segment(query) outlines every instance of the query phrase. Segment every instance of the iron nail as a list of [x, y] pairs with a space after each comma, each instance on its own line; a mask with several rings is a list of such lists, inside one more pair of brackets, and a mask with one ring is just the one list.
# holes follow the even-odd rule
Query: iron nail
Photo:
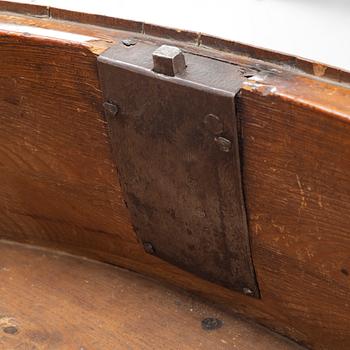
[[208, 331], [217, 329], [222, 327], [223, 323], [224, 322], [219, 319], [215, 318], [206, 318], [201, 321], [202, 329], [206, 330]]
[[219, 147], [220, 150], [224, 152], [230, 152], [232, 143], [231, 142], [231, 141], [223, 137], [215, 137], [215, 141]]
[[105, 112], [109, 115], [113, 117], [116, 116], [119, 110], [117, 105], [110, 102], [104, 102], [103, 105]]
[[244, 287], [243, 289], [243, 293], [246, 295], [253, 295], [254, 293], [250, 288]]
[[204, 124], [207, 130], [211, 132], [213, 134], [218, 136], [219, 135], [223, 133], [223, 124], [219, 117], [213, 114], [209, 114], [204, 117]]
[[153, 246], [150, 242], [144, 242], [143, 244], [145, 252], [149, 254], [150, 254], [154, 255], [155, 253]]
[[137, 42], [133, 39], [126, 39], [122, 40], [123, 45], [127, 46], [128, 47], [136, 45]]

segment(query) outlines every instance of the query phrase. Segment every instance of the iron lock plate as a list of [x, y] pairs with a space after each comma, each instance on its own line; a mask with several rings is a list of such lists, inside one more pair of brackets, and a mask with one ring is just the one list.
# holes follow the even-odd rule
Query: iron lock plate
[[243, 78], [238, 68], [233, 65], [209, 58], [186, 53], [184, 70], [174, 70], [174, 77], [155, 72], [152, 55], [157, 47], [149, 43], [138, 42], [134, 47], [117, 44], [98, 57], [98, 66], [111, 144], [125, 200], [130, 212], [135, 232], [147, 251], [181, 268], [210, 281], [255, 297], [260, 296], [252, 262], [242, 187], [235, 106], [235, 96], [239, 89]]

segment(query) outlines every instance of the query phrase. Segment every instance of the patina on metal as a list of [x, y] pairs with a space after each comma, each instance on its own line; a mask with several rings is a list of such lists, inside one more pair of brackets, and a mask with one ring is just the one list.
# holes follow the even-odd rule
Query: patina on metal
[[118, 116], [114, 117], [106, 111], [111, 144], [122, 188], [136, 234], [144, 246], [146, 251], [201, 277], [250, 296], [260, 297], [252, 262], [242, 187], [235, 107], [235, 97], [243, 80], [242, 73], [233, 65], [205, 57], [184, 53], [177, 49], [159, 48], [149, 43], [138, 42], [131, 50], [120, 43], [109, 49], [98, 58], [98, 68], [105, 101], [118, 107]]

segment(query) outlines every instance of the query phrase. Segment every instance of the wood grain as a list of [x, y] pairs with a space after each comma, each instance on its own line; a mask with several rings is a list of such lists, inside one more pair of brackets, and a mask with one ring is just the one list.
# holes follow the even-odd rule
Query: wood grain
[[88, 24], [98, 25], [116, 29], [126, 30], [132, 32], [142, 32], [143, 28], [143, 23], [137, 21], [133, 21], [124, 19], [92, 14], [84, 13], [57, 8], [51, 7], [50, 10], [50, 16], [56, 19], [64, 20]]
[[[285, 68], [286, 66], [317, 77], [322, 76], [337, 82], [350, 83], [350, 72], [339, 68], [310, 60], [298, 56], [294, 56], [280, 52], [266, 49], [258, 46], [248, 45], [244, 43], [225, 39], [198, 32], [191, 32], [187, 30], [183, 30], [156, 25], [150, 23], [121, 18], [110, 17], [109, 13], [102, 15], [100, 10], [96, 13], [92, 13], [94, 7], [81, 5], [75, 8], [79, 11], [67, 10], [68, 5], [56, 3], [56, 7], [36, 5], [32, 3], [27, 3], [1, 0], [0, 3], [0, 11], [9, 11], [38, 17], [44, 17], [67, 21], [76, 22], [109, 28], [111, 28], [149, 35], [156, 37], [160, 37], [162, 41], [169, 39], [178, 41], [177, 44], [190, 43], [200, 46], [202, 48], [211, 48], [216, 50], [220, 50], [256, 61], [261, 63], [271, 62], [274, 64]], [[63, 25], [67, 25], [66, 21]]]
[[[243, 152], [244, 174], [250, 229], [252, 237], [255, 266], [262, 291], [268, 290], [268, 296], [262, 292], [262, 297], [267, 302], [289, 310], [288, 319], [289, 327], [297, 329], [303, 324], [304, 338], [316, 339], [315, 348], [346, 349], [350, 344], [349, 335], [345, 329], [350, 325], [349, 309], [350, 283], [349, 275], [350, 265], [349, 253], [350, 241], [349, 223], [350, 197], [349, 177], [350, 173], [350, 122], [342, 118], [282, 97], [279, 93], [267, 96], [256, 91], [243, 91], [239, 101], [238, 109], [241, 116], [243, 135]], [[343, 99], [344, 107], [347, 99]]]
[[1, 11], [9, 11], [18, 13], [23, 14], [27, 14], [32, 16], [41, 17], [48, 17], [49, 15], [49, 6], [38, 5], [33, 3], [29, 4], [23, 3], [18, 3], [11, 1], [2, 0], [0, 3], [0, 7]]
[[[183, 292], [163, 285], [134, 273], [108, 265], [56, 253], [45, 250], [32, 249], [28, 247], [0, 242], [0, 278], [2, 282], [0, 288], [0, 350], [24, 349], [47, 350], [68, 350], [167, 349], [230, 349], [237, 348], [241, 350], [296, 350], [300, 347], [259, 327], [220, 310]], [[223, 322], [221, 328], [209, 331], [202, 329], [201, 321], [209, 317], [216, 318]]]
[[[349, 261], [350, 238], [349, 197], [349, 120], [350, 100], [348, 88], [281, 69], [260, 73], [245, 84], [237, 102], [241, 126], [241, 143], [246, 201], [248, 211], [253, 258], [262, 297], [256, 300], [208, 283], [144, 253], [137, 242], [124, 204], [110, 151], [101, 108], [101, 96], [96, 67], [96, 53], [105, 45], [109, 45], [128, 34], [106, 29], [50, 20], [8, 16], [2, 16], [1, 21], [24, 23], [92, 35], [101, 41], [83, 44], [4, 32], [0, 38], [0, 227], [1, 237], [53, 247], [106, 261], [165, 280], [222, 304], [225, 308], [237, 311], [314, 349], [347, 350], [350, 346], [349, 300], [350, 296]], [[214, 56], [236, 63], [236, 56], [227, 53], [211, 52]], [[252, 65], [256, 72], [262, 68]]]

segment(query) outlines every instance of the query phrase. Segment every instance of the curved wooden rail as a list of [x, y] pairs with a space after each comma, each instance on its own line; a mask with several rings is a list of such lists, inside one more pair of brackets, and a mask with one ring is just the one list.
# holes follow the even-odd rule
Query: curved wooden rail
[[[349, 139], [350, 97], [348, 87], [291, 69], [239, 55], [196, 46], [180, 35], [173, 37], [174, 31], [163, 35], [168, 39], [61, 20], [2, 13], [0, 19], [0, 238], [47, 246], [111, 263], [167, 281], [220, 303], [308, 346], [318, 349], [348, 349], [350, 345], [350, 279], [349, 182], [350, 156]], [[130, 37], [165, 42], [175, 39], [185, 39], [177, 44], [190, 52], [208, 55], [250, 68], [252, 73], [243, 86], [237, 102], [241, 128], [241, 146], [245, 192], [254, 262], [262, 298], [255, 300], [204, 281], [146, 254], [137, 242], [122, 196], [110, 150], [102, 110], [102, 98], [97, 75], [96, 56], [115, 42]], [[45, 28], [40, 32], [30, 32], [30, 28]], [[60, 18], [76, 20], [76, 16]], [[10, 28], [3, 24], [17, 25]]]

